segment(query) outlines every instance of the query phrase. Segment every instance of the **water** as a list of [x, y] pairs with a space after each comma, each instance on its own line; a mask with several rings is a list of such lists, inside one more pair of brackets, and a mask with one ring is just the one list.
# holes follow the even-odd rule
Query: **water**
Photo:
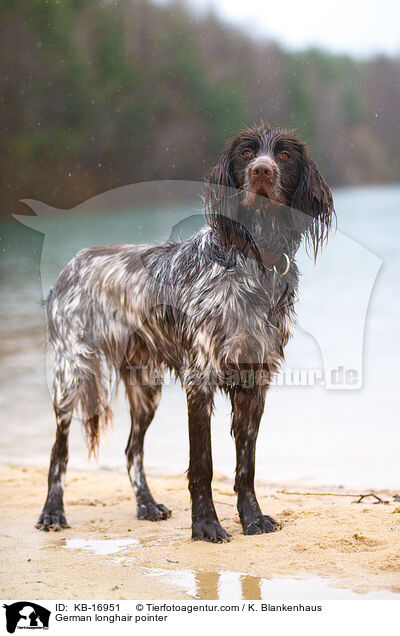
[[196, 598], [203, 600], [259, 600], [272, 601], [311, 600], [398, 600], [400, 596], [387, 590], [373, 590], [360, 594], [350, 588], [336, 587], [336, 582], [332, 579], [315, 576], [305, 579], [298, 579], [287, 577], [281, 577], [265, 578], [242, 573], [224, 570], [211, 572], [200, 570], [173, 570], [154, 568], [148, 568], [147, 575], [157, 577], [157, 579], [173, 586]]
[[[397, 327], [399, 323], [399, 287], [400, 185], [336, 190], [335, 197], [339, 230], [315, 268], [303, 252], [298, 260], [303, 274], [297, 312], [301, 323], [286, 350], [286, 363], [281, 381], [300, 383], [300, 374], [293, 376], [292, 370], [304, 369], [307, 386], [274, 386], [270, 392], [260, 432], [257, 454], [257, 476], [272, 482], [287, 482], [295, 480], [319, 484], [342, 484], [354, 487], [399, 489], [398, 452], [400, 436], [397, 414], [397, 382], [400, 359], [400, 348]], [[181, 191], [170, 184], [166, 204], [162, 206], [152, 190], [130, 191], [122, 196], [118, 190], [88, 202], [73, 211], [27, 218], [28, 222], [47, 233], [43, 244], [43, 235], [14, 221], [1, 226], [0, 254], [2, 258], [0, 304], [1, 409], [0, 458], [7, 461], [47, 464], [54, 434], [54, 424], [45, 368], [45, 333], [41, 286], [47, 289], [63, 266], [82, 246], [118, 242], [155, 242], [169, 238], [173, 227], [175, 233], [187, 234], [200, 225], [198, 216], [181, 224], [185, 217], [201, 213], [201, 205], [196, 196], [199, 185], [180, 185]], [[188, 448], [185, 399], [180, 386], [171, 384], [165, 388], [162, 401], [146, 439], [146, 462], [148, 466], [172, 472], [184, 472], [188, 463]], [[229, 402], [218, 395], [213, 423], [214, 469], [232, 476], [234, 471], [234, 445], [229, 436]], [[124, 466], [123, 451], [129, 431], [129, 416], [124, 397], [120, 395], [115, 411], [114, 427], [103, 440], [99, 461], [102, 466]], [[324, 362], [331, 369], [343, 365], [345, 370], [356, 369], [359, 388], [326, 389], [314, 374], [324, 368]], [[77, 420], [71, 434], [70, 466], [87, 467], [87, 455]], [[362, 303], [368, 309], [364, 330]]]
[[97, 555], [115, 555], [126, 550], [139, 545], [139, 539], [110, 539], [106, 540], [96, 539], [67, 539], [62, 542], [62, 546], [68, 549], [77, 550], [75, 549], [91, 552]]
[[[144, 576], [156, 578], [160, 582], [170, 585], [194, 598], [204, 600], [265, 600], [269, 601], [312, 600], [398, 600], [400, 595], [387, 590], [372, 590], [361, 593], [339, 584], [333, 578], [314, 576], [305, 578], [277, 577], [268, 578], [227, 570], [218, 570], [212, 571], [192, 568], [186, 569], [161, 568], [142, 566]], [[160, 540], [116, 539], [61, 539], [59, 544], [50, 548], [74, 550], [82, 550], [96, 556], [106, 556], [127, 564], [135, 562], [134, 549], [140, 545], [157, 545]]]
[[[112, 539], [114, 538], [98, 539], [89, 538], [81, 539], [77, 539], [61, 538], [55, 547], [62, 547], [71, 550], [83, 550], [98, 556], [110, 556], [114, 557], [118, 560], [120, 554], [124, 554], [139, 546], [154, 547], [166, 542], [170, 545], [176, 541], [175, 537], [165, 536], [161, 538], [152, 537], [137, 539]], [[54, 544], [49, 548], [53, 549]]]

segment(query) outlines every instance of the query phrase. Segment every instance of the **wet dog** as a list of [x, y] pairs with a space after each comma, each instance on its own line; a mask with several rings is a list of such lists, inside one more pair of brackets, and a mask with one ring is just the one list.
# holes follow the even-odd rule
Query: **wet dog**
[[192, 504], [192, 539], [216, 542], [230, 540], [217, 518], [211, 493], [212, 469], [210, 425], [215, 391], [220, 389], [229, 395], [232, 405], [232, 432], [236, 445], [236, 469], [235, 486], [239, 516], [245, 534], [272, 532], [279, 526], [275, 520], [261, 512], [254, 490], [256, 441], [268, 387], [283, 358], [283, 351], [294, 325], [294, 301], [297, 293], [299, 274], [294, 257], [304, 237], [315, 253], [326, 239], [334, 213], [331, 191], [311, 159], [304, 144], [292, 132], [264, 124], [246, 129], [228, 142], [226, 150], [206, 181], [205, 204], [208, 226], [184, 242], [167, 242], [156, 246], [115, 245], [81, 250], [61, 273], [46, 302], [49, 340], [55, 352], [53, 401], [57, 424], [56, 440], [51, 453], [47, 499], [36, 527], [43, 530], [67, 528], [63, 502], [63, 489], [68, 457], [68, 436], [73, 412], [79, 408], [90, 450], [96, 451], [101, 429], [111, 419], [106, 380], [111, 371], [125, 384], [131, 411], [131, 429], [126, 451], [128, 473], [136, 496], [138, 518], [156, 521], [169, 518], [170, 510], [152, 497], [143, 468], [143, 438], [159, 403], [162, 387], [154, 378], [169, 369], [179, 378], [187, 394], [190, 447], [188, 478]]

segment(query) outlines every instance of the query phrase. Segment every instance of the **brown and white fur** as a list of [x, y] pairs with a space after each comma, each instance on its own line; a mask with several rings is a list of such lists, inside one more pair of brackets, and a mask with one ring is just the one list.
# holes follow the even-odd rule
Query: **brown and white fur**
[[136, 496], [138, 517], [156, 521], [170, 517], [169, 509], [155, 501], [149, 489], [143, 467], [143, 439], [160, 400], [161, 386], [153, 377], [171, 369], [180, 380], [187, 394], [190, 447], [188, 476], [192, 505], [192, 539], [216, 542], [230, 540], [217, 518], [211, 493], [212, 469], [210, 426], [215, 390], [220, 389], [230, 396], [232, 407], [232, 432], [236, 445], [236, 470], [235, 487], [239, 514], [245, 535], [274, 531], [278, 525], [271, 517], [262, 514], [254, 491], [255, 447], [267, 389], [282, 360], [283, 352], [294, 323], [294, 307], [299, 275], [294, 257], [304, 236], [316, 252], [325, 239], [334, 213], [331, 192], [302, 143], [292, 132], [262, 124], [245, 130], [228, 142], [226, 150], [206, 181], [205, 206], [209, 226], [185, 241], [150, 246], [116, 245], [81, 250], [61, 273], [46, 301], [49, 340], [55, 352], [54, 387], [54, 406], [57, 423], [56, 439], [51, 456], [47, 499], [36, 527], [43, 530], [67, 528], [63, 502], [63, 487], [68, 457], [68, 436], [73, 412], [79, 408], [90, 449], [96, 451], [100, 431], [110, 418], [106, 378], [112, 370], [125, 386], [131, 410], [131, 430], [126, 450], [128, 472]]

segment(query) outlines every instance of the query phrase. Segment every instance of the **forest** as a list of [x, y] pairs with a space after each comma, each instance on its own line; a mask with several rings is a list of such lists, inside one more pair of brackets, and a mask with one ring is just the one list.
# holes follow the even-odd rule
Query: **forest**
[[4, 216], [27, 209], [18, 200], [25, 198], [39, 199], [60, 208], [69, 208], [98, 193], [126, 184], [162, 179], [201, 180], [218, 159], [226, 139], [244, 126], [263, 120], [295, 130], [304, 139], [331, 185], [382, 183], [399, 180], [400, 128], [400, 58], [378, 57], [358, 60], [342, 55], [334, 55], [320, 50], [288, 51], [270, 40], [260, 41], [220, 21], [212, 12], [197, 17], [181, 2], [159, 5], [147, 0], [0, 0], [0, 100], [2, 115], [0, 166], [0, 213]]

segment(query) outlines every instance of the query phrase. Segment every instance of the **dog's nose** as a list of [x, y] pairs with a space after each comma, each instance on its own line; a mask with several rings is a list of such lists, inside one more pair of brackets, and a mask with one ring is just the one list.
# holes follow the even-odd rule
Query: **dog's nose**
[[270, 180], [274, 175], [275, 169], [274, 162], [267, 158], [263, 158], [255, 161], [251, 169], [251, 177], [264, 177]]

